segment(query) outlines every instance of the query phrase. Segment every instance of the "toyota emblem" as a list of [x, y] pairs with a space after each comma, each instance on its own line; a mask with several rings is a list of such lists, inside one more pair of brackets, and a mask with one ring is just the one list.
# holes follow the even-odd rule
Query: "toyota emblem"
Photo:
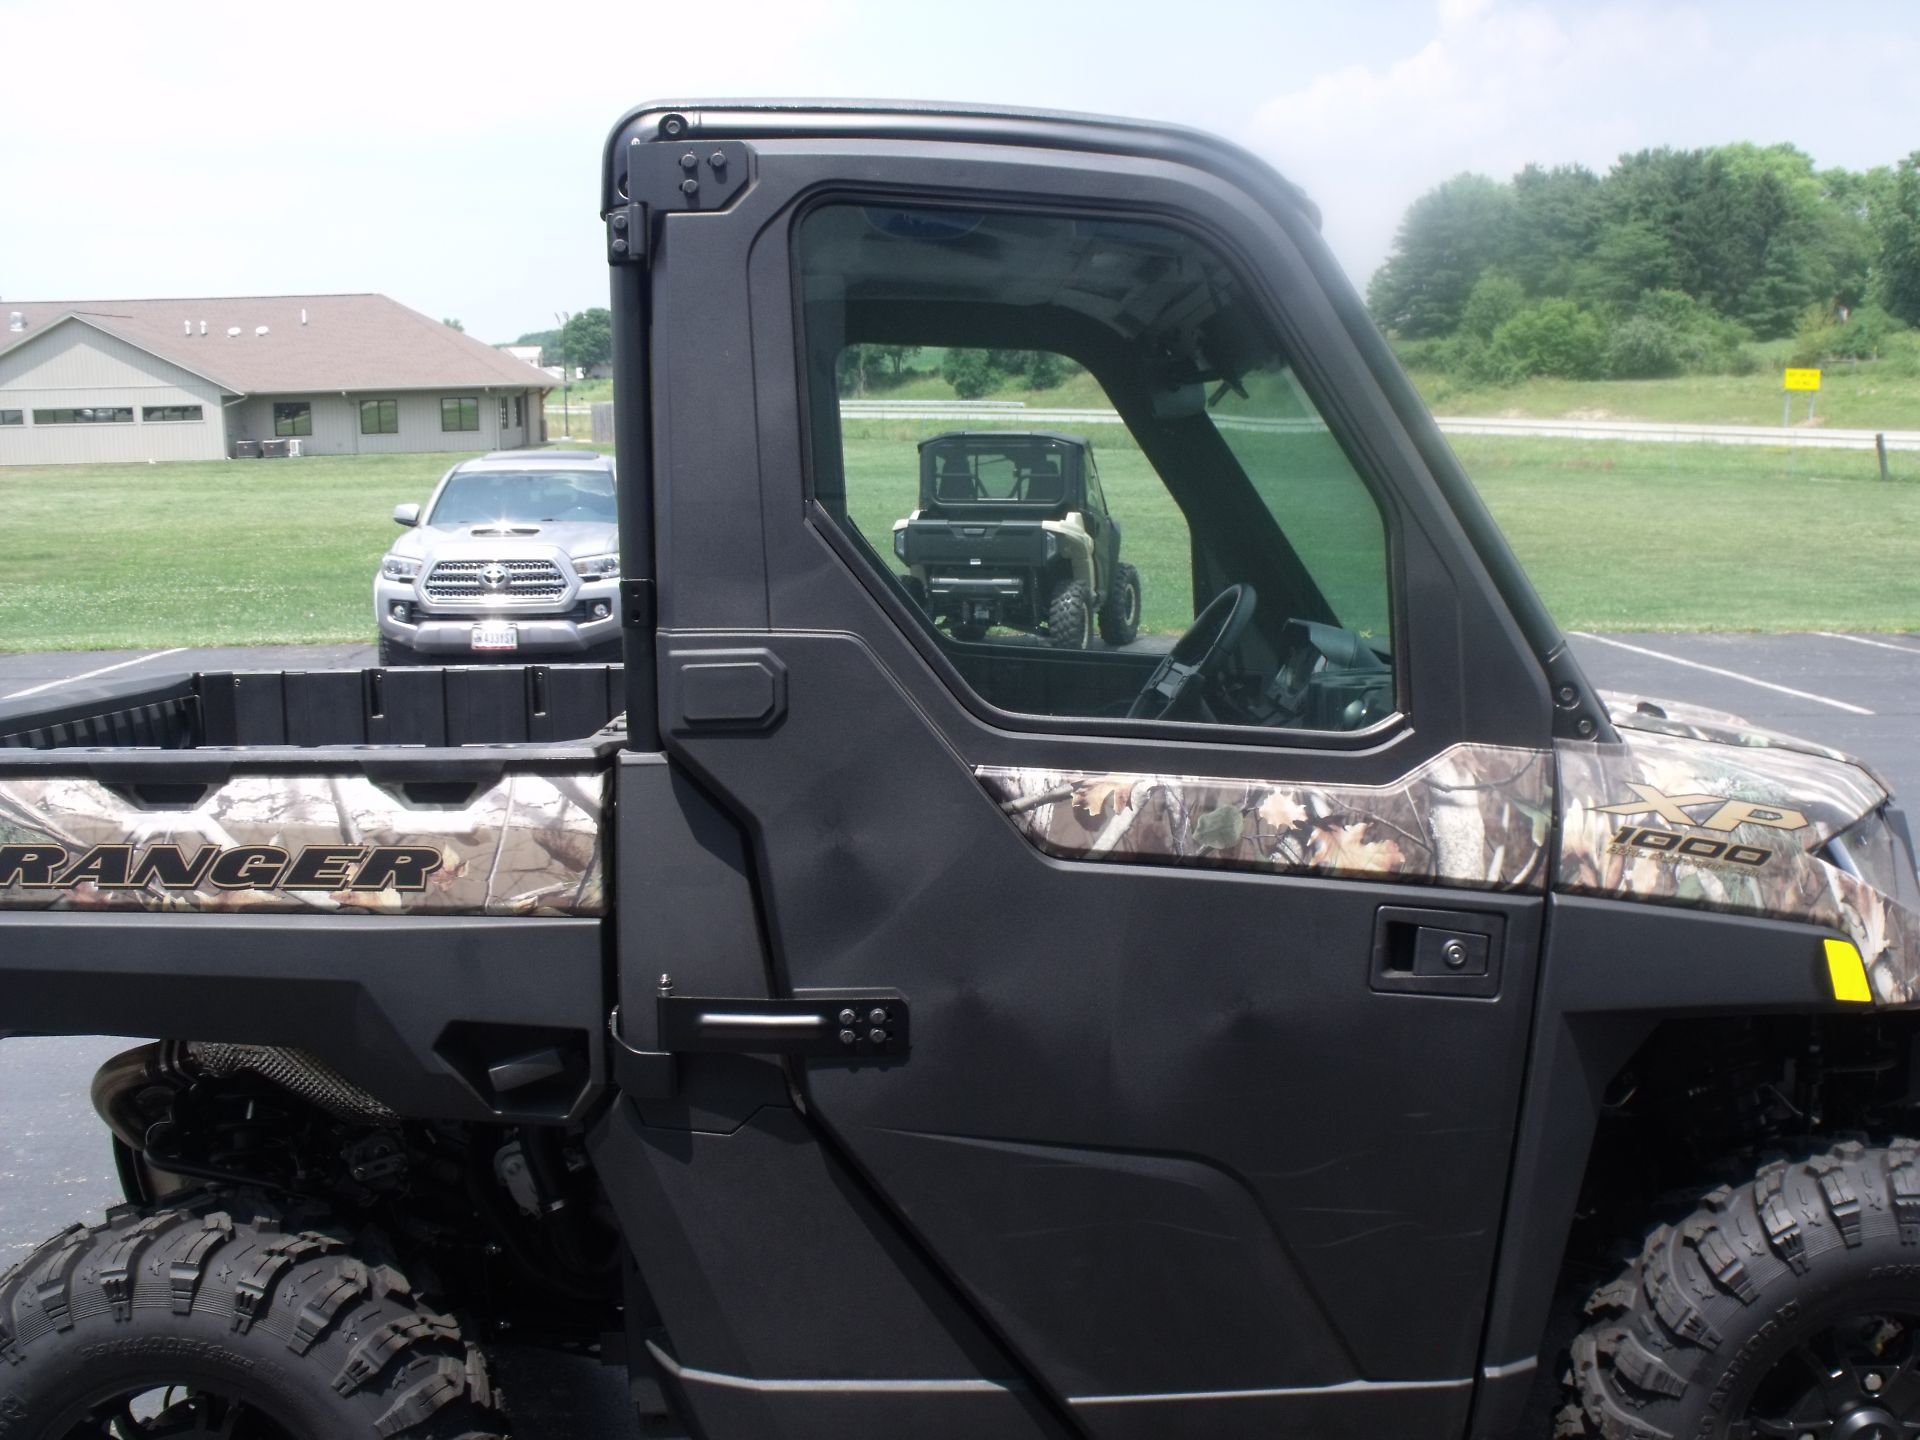
[[509, 576], [507, 568], [499, 562], [491, 562], [482, 569], [481, 577], [489, 590], [499, 591], [507, 587]]

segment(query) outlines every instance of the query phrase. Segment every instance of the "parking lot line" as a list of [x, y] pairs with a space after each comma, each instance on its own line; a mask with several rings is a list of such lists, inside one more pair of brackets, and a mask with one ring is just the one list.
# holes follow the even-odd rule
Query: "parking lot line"
[[61, 686], [92, 678], [153, 660], [181, 653], [189, 647], [177, 647], [155, 652], [71, 676], [63, 677], [1, 696], [0, 700], [9, 700], [29, 697]]
[[1570, 633], [1586, 640], [1734, 680], [1794, 697], [1815, 702], [1857, 715], [1869, 716], [1876, 713], [1865, 707], [1747, 675], [1735, 671], [1598, 635], [1575, 630]]
[[1920, 656], [1920, 647], [1908, 646], [1870, 638], [1833, 632], [1813, 632], [1818, 636]]

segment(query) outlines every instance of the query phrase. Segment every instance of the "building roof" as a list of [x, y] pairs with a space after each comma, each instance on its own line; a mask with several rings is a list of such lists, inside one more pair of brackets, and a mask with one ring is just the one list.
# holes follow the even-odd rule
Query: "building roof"
[[19, 312], [26, 326], [21, 334], [0, 328], [1, 354], [66, 321], [83, 321], [241, 395], [341, 391], [446, 389], [450, 387], [551, 388], [552, 378], [539, 369], [380, 294], [345, 294], [92, 301], [0, 301], [0, 318]]

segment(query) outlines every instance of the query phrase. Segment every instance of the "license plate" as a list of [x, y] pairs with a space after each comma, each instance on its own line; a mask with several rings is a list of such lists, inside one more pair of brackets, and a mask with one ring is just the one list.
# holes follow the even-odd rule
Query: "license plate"
[[471, 632], [471, 648], [475, 651], [517, 650], [518, 640], [517, 627], [512, 624], [475, 624]]

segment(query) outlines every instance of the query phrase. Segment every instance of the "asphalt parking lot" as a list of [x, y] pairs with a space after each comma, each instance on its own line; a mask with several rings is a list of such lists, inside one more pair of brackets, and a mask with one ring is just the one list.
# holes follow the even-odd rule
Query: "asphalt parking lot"
[[[1858, 755], [1874, 767], [1897, 795], [1920, 797], [1920, 635], [1575, 634], [1572, 643], [1591, 676], [1605, 687], [1726, 709], [1768, 727], [1798, 733]], [[95, 1037], [19, 1038], [0, 1043], [0, 1266], [19, 1258], [29, 1246], [77, 1218], [94, 1215], [117, 1198], [103, 1129], [93, 1117], [87, 1094], [92, 1072], [124, 1043]], [[58, 696], [61, 690], [203, 670], [341, 668], [372, 664], [370, 645], [0, 655], [0, 701]], [[550, 1361], [508, 1351], [502, 1363], [525, 1433], [617, 1435], [636, 1434], [617, 1374], [578, 1360]]]

